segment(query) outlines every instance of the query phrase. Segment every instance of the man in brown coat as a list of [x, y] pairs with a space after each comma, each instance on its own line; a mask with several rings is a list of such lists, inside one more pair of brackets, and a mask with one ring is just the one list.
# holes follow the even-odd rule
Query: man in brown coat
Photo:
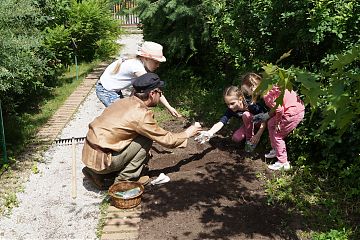
[[89, 124], [89, 128], [84, 145], [82, 153], [82, 161], [87, 166], [83, 169], [83, 173], [100, 189], [107, 189], [112, 183], [110, 175], [116, 175], [115, 182], [123, 180], [138, 180], [140, 176], [144, 166], [148, 159], [148, 153], [154, 141], [163, 146], [168, 148], [183, 147], [187, 146], [187, 139], [198, 133], [202, 128], [192, 125], [184, 131], [179, 133], [173, 133], [165, 130], [158, 125], [154, 118], [154, 114], [150, 108], [157, 105], [162, 94], [162, 88], [164, 84], [156, 74], [152, 73], [147, 73], [133, 80], [134, 95], [130, 97], [117, 100], [113, 104], [106, 108], [102, 114]]

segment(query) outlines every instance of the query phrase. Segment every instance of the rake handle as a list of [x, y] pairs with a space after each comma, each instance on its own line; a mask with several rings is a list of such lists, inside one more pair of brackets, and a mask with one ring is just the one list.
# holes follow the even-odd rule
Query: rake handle
[[76, 157], [75, 138], [72, 138], [72, 197], [74, 200], [77, 196], [77, 192], [76, 175]]

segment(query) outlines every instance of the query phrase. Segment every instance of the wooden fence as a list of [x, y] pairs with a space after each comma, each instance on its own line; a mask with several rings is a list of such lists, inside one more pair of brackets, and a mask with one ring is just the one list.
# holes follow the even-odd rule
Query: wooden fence
[[113, 9], [113, 15], [115, 19], [117, 19], [121, 20], [123, 26], [136, 26], [139, 24], [140, 24], [139, 18], [135, 15], [133, 14], [131, 10], [136, 6], [136, 1], [134, 0], [119, 0], [118, 2], [114, 4]]

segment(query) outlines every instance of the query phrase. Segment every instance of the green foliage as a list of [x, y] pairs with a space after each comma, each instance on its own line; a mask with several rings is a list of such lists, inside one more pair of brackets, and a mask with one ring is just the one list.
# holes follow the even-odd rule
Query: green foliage
[[17, 198], [16, 193], [10, 192], [6, 194], [4, 201], [5, 201], [4, 203], [4, 207], [10, 209], [12, 209], [14, 207], [18, 207], [19, 203], [18, 199]]
[[325, 87], [325, 108], [323, 112], [324, 116], [322, 127], [323, 129], [330, 124], [334, 124], [340, 134], [343, 134], [352, 124], [357, 125], [360, 123], [359, 117], [360, 113], [360, 70], [359, 66], [360, 60], [360, 45], [354, 47], [345, 54], [340, 55], [336, 55], [336, 57], [333, 61], [329, 71], [327, 71], [324, 75], [328, 81]]
[[[359, 31], [353, 31], [352, 22], [358, 22], [360, 4], [356, 1], [325, 2], [305, 1], [287, 1], [271, 0], [249, 1], [185, 1], [167, 0], [157, 1], [139, 0], [137, 10], [143, 24], [144, 38], [149, 40], [156, 41], [164, 45], [164, 51], [168, 60], [167, 64], [181, 70], [184, 66], [192, 72], [194, 78], [198, 79], [196, 87], [200, 90], [215, 91], [220, 87], [224, 88], [228, 85], [236, 83], [242, 71], [249, 69], [253, 71], [259, 71], [264, 62], [274, 62], [283, 53], [292, 49], [291, 55], [281, 62], [287, 66], [294, 64], [297, 69], [296, 76], [289, 75], [290, 79], [280, 78], [286, 86], [287, 81], [295, 80], [303, 83], [299, 88], [304, 95], [304, 101], [311, 104], [313, 110], [317, 105], [317, 99], [323, 92], [318, 86], [320, 77], [317, 72], [312, 74], [300, 69], [318, 69], [321, 65], [320, 60], [335, 53], [339, 53], [342, 48], [353, 46], [359, 39]], [[326, 27], [322, 27], [327, 21], [331, 14], [331, 24]], [[175, 77], [166, 79], [170, 81], [177, 81]], [[342, 30], [334, 30], [335, 26]], [[315, 24], [319, 24], [315, 31]]]
[[96, 236], [100, 239], [103, 233], [103, 229], [105, 225], [107, 219], [108, 207], [109, 209], [111, 199], [109, 195], [105, 195], [103, 200], [100, 205], [100, 209], [99, 220], [96, 229]]
[[[293, 159], [299, 159], [297, 164], [316, 165], [315, 169], [320, 173], [332, 173], [333, 178], [340, 178], [347, 183], [346, 187], [350, 187], [351, 191], [348, 191], [345, 196], [351, 198], [359, 194], [360, 190], [360, 186], [355, 180], [359, 174], [360, 164], [360, 147], [355, 143], [359, 141], [358, 133], [360, 107], [359, 102], [359, 68], [356, 66], [359, 58], [359, 52], [357, 46], [351, 50], [341, 55], [337, 55], [336, 59], [332, 60], [329, 69], [321, 75], [323, 80], [321, 84], [319, 76], [294, 68], [284, 69], [275, 65], [269, 64], [264, 67], [264, 79], [257, 90], [261, 93], [267, 92], [273, 84], [277, 84], [282, 89], [287, 89], [291, 90], [295, 87], [299, 87], [306, 101], [310, 106], [312, 110], [312, 116], [305, 116], [304, 124], [299, 127], [290, 137], [288, 146], [294, 146], [296, 152], [292, 153]], [[282, 104], [282, 95], [276, 101], [278, 105]]]
[[[177, 0], [153, 1], [139, 0], [137, 10], [143, 26], [144, 39], [158, 42], [164, 46], [164, 51], [169, 63], [180, 69], [185, 66], [197, 76], [202, 76], [202, 80], [197, 83], [207, 88], [214, 85], [224, 72], [227, 74], [232, 74], [232, 66], [225, 61], [232, 60], [226, 56], [218, 54], [211, 39], [207, 21], [207, 14], [214, 8], [206, 2], [202, 1], [183, 1]], [[205, 69], [203, 63], [207, 66]]]
[[71, 33], [69, 29], [66, 29], [64, 25], [55, 25], [53, 28], [47, 27], [44, 32], [45, 34], [44, 41], [44, 45], [50, 52], [54, 56], [52, 57], [54, 60], [53, 65], [61, 68], [63, 67], [71, 64], [72, 60], [71, 56], [72, 50], [69, 45], [70, 45], [71, 39]]
[[[79, 62], [84, 61], [91, 61], [96, 58], [105, 59], [118, 52], [119, 46], [115, 41], [121, 32], [118, 21], [113, 20], [109, 5], [110, 1], [102, 0], [88, 0], [84, 1], [66, 0], [48, 0], [47, 4], [42, 8], [49, 16], [48, 26], [44, 29], [45, 39], [44, 45], [53, 55], [50, 56], [55, 66], [59, 68], [73, 64], [75, 53]], [[51, 3], [59, 5], [59, 8], [49, 7]]]
[[[47, 59], [43, 57], [43, 52], [41, 48], [41, 43], [42, 37], [36, 26], [38, 22], [37, 18], [40, 16], [40, 11], [33, 5], [31, 0], [23, 0], [17, 1], [9, 0], [4, 0], [0, 6], [0, 95], [4, 112], [5, 119], [8, 114], [21, 109], [34, 107], [39, 100], [41, 94], [45, 93], [47, 80], [44, 76], [48, 75]], [[31, 102], [26, 99], [31, 98]]]
[[88, 0], [81, 3], [71, 0], [4, 0], [0, 7], [0, 97], [3, 103], [4, 115], [6, 119], [9, 114], [37, 109], [38, 103], [48, 96], [50, 89], [58, 83], [54, 79], [63, 71], [65, 66], [73, 64], [74, 54], [74, 41], [77, 46], [76, 52], [79, 56], [79, 61], [83, 60], [92, 61], [95, 57], [106, 58], [118, 51], [118, 46], [115, 41], [120, 32], [118, 22], [112, 19], [107, 2], [103, 0]]
[[[143, 24], [143, 29], [144, 37], [163, 44], [167, 47], [166, 52], [167, 56], [174, 57], [181, 59], [184, 61], [188, 60], [191, 56], [197, 50], [196, 41], [199, 40], [203, 30], [201, 21], [203, 21], [200, 14], [201, 5], [201, 1], [178, 1], [174, 0], [162, 1], [145, 1], [141, 0], [137, 2], [139, 15]], [[170, 34], [167, 36], [159, 36], [158, 32], [153, 32], [153, 29], [161, 30]], [[187, 34], [184, 34], [184, 29], [188, 29]]]
[[[264, 66], [264, 79], [257, 90], [261, 93], [266, 92], [273, 84], [277, 84], [283, 89], [291, 89], [295, 87], [301, 90], [312, 110], [311, 116], [307, 114], [303, 122], [287, 139], [287, 144], [289, 159], [300, 167], [300, 171], [296, 172], [293, 176], [285, 175], [267, 180], [267, 193], [269, 197], [269, 203], [286, 203], [295, 204], [297, 211], [301, 211], [305, 215], [314, 219], [314, 223], [321, 219], [322, 225], [317, 227], [326, 233], [317, 234], [314, 239], [348, 239], [349, 234], [353, 238], [360, 233], [356, 232], [331, 230], [328, 232], [323, 226], [332, 226], [340, 229], [345, 226], [353, 228], [356, 220], [352, 221], [352, 216], [357, 214], [360, 210], [357, 206], [356, 200], [360, 194], [360, 184], [358, 180], [360, 173], [360, 148], [358, 142], [360, 142], [359, 119], [359, 73], [358, 63], [359, 55], [357, 47], [337, 56], [328, 62], [329, 69], [324, 69], [322, 73], [316, 75], [296, 68], [285, 69], [271, 64]], [[276, 103], [282, 104], [281, 95]]]
[[261, 0], [257, 1], [215, 1], [213, 13], [208, 17], [210, 26], [217, 43], [217, 48], [232, 56], [231, 58], [239, 68], [250, 63], [257, 67], [260, 61], [273, 62], [283, 53], [293, 49], [292, 55], [285, 64], [300, 64], [309, 68], [313, 68], [319, 65], [319, 61], [328, 54], [336, 53], [340, 50], [353, 45], [359, 42], [359, 18], [360, 4], [356, 1], [343, 0], [339, 1], [316, 1], [308, 0], [304, 1], [292, 0], [285, 1], [277, 0]]
[[344, 228], [340, 230], [336, 230], [332, 229], [328, 232], [324, 233], [318, 233], [313, 235], [312, 239], [315, 240], [348, 240], [351, 232], [348, 231]]
[[109, 39], [100, 39], [95, 43], [96, 47], [96, 49], [94, 57], [95, 59], [104, 60], [108, 60], [110, 56], [114, 56], [115, 54], [119, 52], [120, 46], [121, 45], [116, 44], [114, 39], [113, 39], [107, 38]]
[[329, 38], [335, 39], [336, 38], [340, 40], [337, 44], [341, 44], [341, 40], [345, 40], [343, 43], [350, 43], [353, 41], [349, 41], [348, 37], [353, 36], [351, 37], [359, 36], [359, 19], [358, 15], [359, 11], [359, 6], [358, 2], [352, 1], [347, 1], [343, 0], [341, 1], [314, 1], [313, 6], [310, 10], [308, 19], [310, 22], [310, 27], [309, 32], [314, 33], [313, 37], [313, 41], [318, 44]]
[[[313, 173], [311, 168], [304, 166], [289, 174], [284, 172], [277, 174], [270, 178], [263, 177], [265, 180], [266, 193], [268, 194], [268, 203], [272, 205], [279, 205], [286, 206], [289, 211], [295, 211], [299, 213], [307, 219], [307, 223], [311, 225], [312, 239], [357, 239], [358, 233], [350, 229], [356, 229], [358, 224], [355, 216], [359, 213], [360, 209], [357, 202], [352, 202], [342, 198], [346, 190], [340, 188], [341, 181], [335, 181], [329, 182]], [[333, 230], [334, 229], [342, 229], [341, 231]]]
[[37, 174], [40, 172], [38, 168], [38, 166], [37, 162], [34, 162], [31, 168], [32, 173]]
[[[91, 61], [96, 55], [103, 59], [117, 52], [118, 47], [115, 41], [121, 32], [118, 21], [113, 20], [110, 5], [113, 2], [109, 0], [88, 0], [84, 1], [66, 0], [42, 0], [41, 8], [47, 19], [46, 32], [50, 32], [50, 38], [55, 38], [54, 46], [67, 50], [65, 55], [71, 55], [72, 60], [75, 50], [80, 60]], [[66, 66], [70, 62], [65, 62]], [[51, 31], [48, 29], [54, 29]]]
[[[107, 1], [103, 0], [87, 0], [80, 3], [73, 1], [71, 10], [69, 13], [68, 26], [75, 44], [74, 47], [79, 60], [90, 61], [97, 55], [102, 58], [109, 57], [109, 54], [113, 54], [112, 50], [114, 49], [119, 50], [115, 46], [115, 41], [118, 37], [120, 33], [120, 28], [117, 21], [115, 21], [112, 17], [109, 6]], [[107, 50], [98, 49], [106, 45]], [[99, 53], [106, 54], [105, 56]]]
[[217, 83], [212, 86], [211, 90], [200, 88], [198, 86], [201, 79], [191, 71], [182, 69], [180, 67], [159, 75], [162, 77], [160, 78], [166, 79], [166, 83], [164, 91], [166, 92], [166, 97], [172, 102], [177, 101], [177, 109], [180, 109], [182, 114], [183, 114], [191, 121], [201, 121], [203, 124], [210, 125], [217, 121], [226, 108], [226, 106], [223, 100], [223, 87], [225, 79], [217, 78]]
[[48, 27], [51, 28], [55, 27], [58, 25], [66, 25], [68, 21], [69, 15], [70, 10], [71, 12], [71, 5], [73, 1], [71, 0], [33, 0], [41, 11], [42, 12], [41, 17], [45, 23], [44, 23], [39, 26], [40, 30], [43, 30]]

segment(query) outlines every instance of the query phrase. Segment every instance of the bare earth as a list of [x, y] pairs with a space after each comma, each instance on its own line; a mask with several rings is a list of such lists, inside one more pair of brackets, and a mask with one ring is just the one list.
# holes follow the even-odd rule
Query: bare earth
[[[243, 145], [234, 144], [229, 138], [213, 137], [210, 142], [202, 145], [195, 143], [191, 138], [187, 148], [169, 150], [155, 144], [152, 152], [154, 156], [149, 162], [150, 176], [156, 177], [162, 172], [169, 176], [171, 180], [163, 185], [147, 186], [142, 201], [142, 219], [140, 225], [140, 240], [157, 239], [270, 239], [300, 239], [296, 234], [301, 228], [299, 217], [288, 213], [283, 209], [268, 205], [263, 186], [263, 182], [258, 176], [262, 174], [272, 174], [266, 167], [264, 160], [260, 158], [264, 153], [255, 153], [251, 155], [243, 151]], [[165, 129], [176, 131], [181, 131], [184, 126], [180, 121], [175, 120], [162, 124]]]

